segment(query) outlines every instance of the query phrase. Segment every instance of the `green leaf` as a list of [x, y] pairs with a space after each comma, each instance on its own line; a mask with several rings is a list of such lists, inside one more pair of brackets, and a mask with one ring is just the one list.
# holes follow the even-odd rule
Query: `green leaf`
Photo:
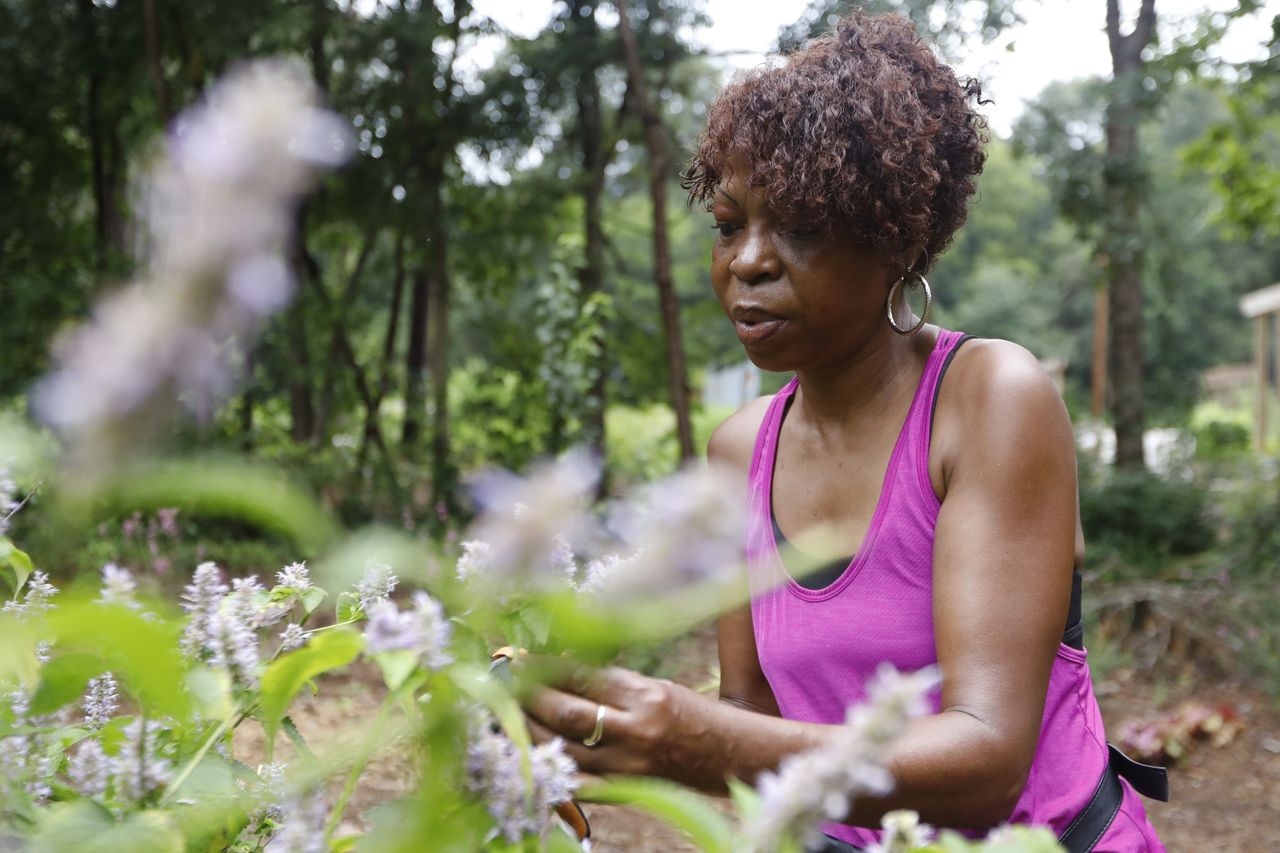
[[301, 598], [305, 614], [309, 615], [315, 611], [323, 602], [327, 596], [326, 591], [321, 588], [312, 586], [303, 592]]
[[230, 676], [223, 670], [217, 670], [204, 667], [195, 667], [187, 673], [186, 685], [194, 707], [205, 720], [220, 720], [229, 717], [233, 711], [232, 700], [232, 684]]
[[321, 673], [346, 666], [358, 655], [363, 646], [363, 637], [358, 633], [345, 629], [336, 629], [317, 634], [302, 648], [279, 657], [268, 666], [262, 677], [259, 719], [264, 727], [269, 742], [274, 737], [282, 717], [297, 694], [306, 683]]
[[364, 616], [357, 596], [349, 592], [344, 592], [338, 595], [335, 607], [336, 622], [351, 622]]
[[308, 549], [323, 549], [339, 531], [333, 520], [316, 502], [310, 493], [289, 481], [282, 473], [263, 464], [226, 456], [210, 456], [202, 458], [143, 464], [125, 468], [115, 473], [94, 495], [118, 510], [169, 507], [180, 507], [188, 512], [237, 518], [284, 535], [295, 543]]
[[532, 786], [532, 770], [528, 754], [531, 746], [531, 740], [522, 710], [515, 697], [486, 670], [475, 665], [459, 664], [450, 670], [454, 683], [463, 691], [487, 707], [493, 714], [505, 733], [520, 750], [522, 771], [526, 787]]
[[687, 834], [702, 851], [730, 853], [732, 841], [731, 823], [723, 814], [712, 806], [704, 796], [673, 782], [658, 779], [634, 777], [613, 777], [585, 785], [578, 792], [578, 799], [593, 802], [628, 805], [649, 813]]
[[41, 667], [39, 685], [31, 701], [31, 713], [38, 715], [49, 714], [82, 696], [89, 681], [104, 671], [104, 665], [101, 656], [86, 652], [68, 652], [55, 657]]
[[189, 698], [185, 690], [186, 665], [178, 648], [177, 627], [122, 606], [73, 601], [63, 603], [48, 614], [47, 619], [57, 636], [57, 646], [62, 652], [78, 651], [97, 655], [102, 661], [104, 670], [111, 671], [142, 707], [157, 716], [166, 715], [184, 719], [188, 711]]
[[286, 715], [281, 718], [281, 727], [294, 748], [307, 764], [313, 766], [317, 764], [317, 758], [298, 729], [291, 716]]
[[743, 821], [752, 819], [760, 812], [760, 796], [754, 788], [741, 780], [731, 777], [727, 781], [731, 799], [739, 816]]
[[34, 569], [33, 563], [28, 555], [19, 549], [6, 537], [0, 537], [0, 576], [9, 588], [11, 600], [16, 600], [21, 590], [32, 573]]
[[491, 711], [506, 734], [526, 754], [531, 743], [523, 712], [514, 696], [481, 667], [468, 664], [459, 664], [450, 670], [454, 682], [460, 689], [485, 706]]
[[31, 624], [18, 618], [13, 614], [0, 614], [0, 683], [15, 682], [30, 690], [37, 686], [41, 665], [37, 653], [38, 637]]
[[172, 800], [180, 805], [171, 807], [172, 816], [187, 842], [186, 849], [222, 849], [223, 845], [213, 846], [215, 842], [227, 837], [234, 837], [247, 819], [241, 799], [243, 794], [236, 782], [236, 769], [232, 763], [217, 755], [207, 753], [175, 792]]
[[126, 850], [149, 853], [183, 853], [185, 846], [183, 835], [170, 814], [157, 810], [148, 810], [129, 814], [118, 821], [107, 811], [91, 801], [82, 800], [74, 803], [56, 804], [44, 811], [32, 848], [40, 853], [121, 853]]
[[410, 650], [384, 652], [373, 655], [374, 660], [381, 670], [387, 687], [394, 692], [402, 686], [418, 666], [419, 654]]

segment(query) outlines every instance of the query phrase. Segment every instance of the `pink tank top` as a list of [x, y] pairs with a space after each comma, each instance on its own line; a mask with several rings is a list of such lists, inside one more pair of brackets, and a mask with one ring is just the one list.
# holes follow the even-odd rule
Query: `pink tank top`
[[[933, 408], [944, 365], [964, 336], [943, 330], [931, 353], [885, 472], [881, 494], [862, 545], [842, 574], [824, 589], [806, 589], [789, 576], [780, 559], [772, 521], [772, 481], [780, 424], [798, 381], [794, 379], [775, 396], [760, 427], [750, 468], [747, 550], [752, 596], [751, 608], [758, 658], [784, 718], [827, 724], [843, 723], [847, 706], [865, 700], [865, 686], [882, 660], [908, 672], [936, 663], [932, 614], [932, 566], [935, 523], [940, 506], [929, 477], [929, 450]], [[1107, 754], [1101, 717], [1094, 697], [1085, 652], [1061, 644], [1051, 669], [1037, 754], [1010, 822], [1043, 825], [1060, 834], [1088, 802], [1106, 766]], [[1125, 791], [1121, 810], [1094, 849], [1098, 852], [1163, 850], [1134, 790], [1122, 780]], [[823, 831], [860, 847], [878, 841], [879, 831], [828, 823]], [[935, 692], [932, 710], [939, 711], [939, 697]]]

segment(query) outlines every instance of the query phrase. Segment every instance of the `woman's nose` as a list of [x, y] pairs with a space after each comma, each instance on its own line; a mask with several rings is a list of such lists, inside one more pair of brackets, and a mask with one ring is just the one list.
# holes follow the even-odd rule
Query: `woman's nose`
[[748, 284], [771, 280], [780, 273], [780, 264], [773, 241], [764, 229], [747, 227], [743, 232], [738, 244], [736, 253], [728, 268], [736, 278]]

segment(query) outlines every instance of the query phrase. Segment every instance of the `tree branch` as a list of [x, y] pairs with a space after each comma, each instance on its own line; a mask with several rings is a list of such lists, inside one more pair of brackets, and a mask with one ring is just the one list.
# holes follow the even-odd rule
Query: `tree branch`
[[1114, 68], [1120, 63], [1124, 45], [1124, 39], [1120, 32], [1120, 19], [1119, 0], [1107, 0], [1106, 13], [1106, 30]]

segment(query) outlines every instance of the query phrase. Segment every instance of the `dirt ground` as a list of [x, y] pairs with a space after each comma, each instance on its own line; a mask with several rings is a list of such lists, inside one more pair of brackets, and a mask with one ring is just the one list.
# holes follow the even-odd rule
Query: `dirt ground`
[[[1244, 726], [1233, 742], [1219, 748], [1200, 742], [1170, 772], [1172, 803], [1146, 802], [1148, 813], [1169, 850], [1226, 853], [1280, 850], [1280, 714], [1275, 703], [1254, 687], [1226, 681], [1199, 683], [1190, 679], [1173, 686], [1154, 681], [1148, 674], [1121, 671], [1097, 686], [1104, 716], [1112, 732], [1127, 718], [1145, 719], [1189, 699], [1233, 706]], [[320, 750], [374, 715], [382, 690], [373, 672], [324, 681], [318, 698], [303, 698], [293, 715], [303, 735]], [[678, 833], [649, 817], [626, 808], [588, 805], [596, 853], [680, 853], [697, 850]], [[680, 640], [661, 661], [660, 673], [695, 689], [704, 688], [714, 678], [715, 642], [712, 632], [702, 631]], [[361, 828], [360, 813], [407, 790], [409, 772], [403, 758], [382, 757], [362, 779], [349, 808], [344, 828], [355, 831]], [[237, 755], [251, 763], [262, 760], [261, 731], [248, 730], [238, 740]]]

